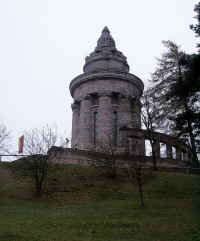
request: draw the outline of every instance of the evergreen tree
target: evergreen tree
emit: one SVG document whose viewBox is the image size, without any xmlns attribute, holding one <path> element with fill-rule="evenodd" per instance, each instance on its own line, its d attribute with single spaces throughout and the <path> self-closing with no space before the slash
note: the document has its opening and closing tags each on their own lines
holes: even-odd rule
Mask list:
<svg viewBox="0 0 200 241">
<path fill-rule="evenodd" d="M 174 134 L 174 120 L 173 122 L 174 117 L 180 109 L 180 104 L 177 100 L 177 96 L 171 96 L 171 93 L 175 84 L 183 79 L 183 74 L 184 70 L 181 62 L 185 54 L 174 42 L 170 41 L 163 41 L 164 46 L 167 48 L 167 51 L 163 54 L 161 58 L 157 59 L 157 67 L 151 77 L 151 81 L 155 84 L 150 93 L 154 96 L 154 100 L 157 104 L 156 105 L 157 109 L 158 107 L 157 114 L 155 121 L 156 121 L 156 125 L 166 133 L 170 134 Z"/>
<path fill-rule="evenodd" d="M 196 83 L 199 75 L 195 60 L 193 64 L 193 61 L 196 56 L 192 56 L 186 55 L 173 41 L 163 41 L 164 45 L 168 51 L 163 54 L 161 59 L 158 59 L 158 66 L 156 70 L 152 75 L 152 81 L 156 84 L 153 88 L 153 93 L 155 97 L 155 101 L 158 103 L 159 109 L 157 120 L 158 124 L 163 125 L 167 132 L 178 137 L 187 138 L 191 148 L 193 164 L 195 166 L 199 165 L 197 154 L 197 142 L 199 135 L 199 100 L 198 98 L 199 94 L 198 90 L 200 85 Z"/>
<path fill-rule="evenodd" d="M 196 18 L 198 22 L 198 23 L 194 25 L 192 25 L 190 26 L 193 31 L 195 32 L 197 37 L 200 37 L 200 1 L 199 3 L 195 5 L 194 10 L 196 13 L 195 19 Z M 197 47 L 200 48 L 200 43 L 199 44 L 198 42 Z"/>
</svg>

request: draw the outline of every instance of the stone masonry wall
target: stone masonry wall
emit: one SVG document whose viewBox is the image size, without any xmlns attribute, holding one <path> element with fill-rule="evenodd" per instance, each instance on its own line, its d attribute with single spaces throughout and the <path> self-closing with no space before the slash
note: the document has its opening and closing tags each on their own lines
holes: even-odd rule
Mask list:
<svg viewBox="0 0 200 241">
<path fill-rule="evenodd" d="M 107 144 L 120 145 L 119 128 L 125 126 L 141 127 L 140 118 L 140 106 L 138 107 L 140 90 L 132 83 L 115 79 L 117 80 L 109 79 L 101 79 L 99 80 L 85 82 L 74 91 L 74 102 L 72 110 L 73 110 L 72 137 L 72 147 L 75 148 L 89 150 L 95 149 L 96 145 Z M 114 94 L 117 95 L 116 103 L 113 103 Z M 94 94 L 98 101 L 94 103 L 93 98 Z M 79 106 L 79 110 L 75 108 L 75 106 Z M 95 117 L 94 121 L 94 113 L 96 113 Z"/>
</svg>

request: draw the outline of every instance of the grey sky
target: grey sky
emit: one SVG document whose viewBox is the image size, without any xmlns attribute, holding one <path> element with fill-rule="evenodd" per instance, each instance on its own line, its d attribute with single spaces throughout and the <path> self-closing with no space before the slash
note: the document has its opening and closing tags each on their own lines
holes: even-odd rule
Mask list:
<svg viewBox="0 0 200 241">
<path fill-rule="evenodd" d="M 72 78 L 81 73 L 85 58 L 94 48 L 104 26 L 108 26 L 119 50 L 127 57 L 131 72 L 139 76 L 146 84 L 150 73 L 154 70 L 156 62 L 155 57 L 159 57 L 163 51 L 162 40 L 175 40 L 187 53 L 196 52 L 196 40 L 194 34 L 189 28 L 190 23 L 195 23 L 193 7 L 199 1 L 185 0 L 153 0 L 149 1 L 139 0 L 103 0 L 99 1 L 93 0 L 22 0 L 0 0 L 0 81 L 1 85 L 0 102 L 0 121 L 4 122 L 12 131 L 17 144 L 17 137 L 23 134 L 24 130 L 35 127 L 39 127 L 47 123 L 52 124 L 56 122 L 61 133 L 66 129 L 66 136 L 71 136 L 71 99 L 68 87 Z"/>
</svg>

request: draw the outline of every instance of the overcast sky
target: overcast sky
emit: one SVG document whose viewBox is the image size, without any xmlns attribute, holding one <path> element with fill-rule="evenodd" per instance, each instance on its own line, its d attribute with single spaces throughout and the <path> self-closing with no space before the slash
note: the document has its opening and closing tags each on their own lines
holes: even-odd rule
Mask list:
<svg viewBox="0 0 200 241">
<path fill-rule="evenodd" d="M 130 72 L 137 75 L 147 85 L 150 74 L 156 67 L 156 57 L 160 57 L 163 51 L 162 40 L 172 40 L 181 45 L 183 50 L 189 53 L 195 52 L 197 39 L 189 28 L 190 23 L 195 23 L 193 7 L 199 1 L 186 0 L 100 0 L 29 0 L 0 0 L 0 81 L 1 85 L 0 102 L 0 121 L 7 125 L 12 131 L 15 143 L 17 143 L 17 137 L 23 134 L 24 130 L 44 125 L 57 123 L 60 132 L 69 137 L 71 136 L 71 121 L 72 117 L 71 108 L 72 101 L 69 91 L 69 83 L 76 76 L 82 73 L 85 57 L 94 50 L 97 41 L 104 26 L 108 26 L 119 50 L 123 52 L 127 59 L 130 66 Z"/>
</svg>

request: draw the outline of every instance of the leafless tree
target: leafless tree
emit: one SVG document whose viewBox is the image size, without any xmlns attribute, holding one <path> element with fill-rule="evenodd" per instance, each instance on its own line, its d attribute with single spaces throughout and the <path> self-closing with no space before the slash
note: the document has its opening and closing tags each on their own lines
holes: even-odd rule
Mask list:
<svg viewBox="0 0 200 241">
<path fill-rule="evenodd" d="M 134 142 L 132 139 L 132 147 L 127 149 L 127 152 L 124 154 L 123 159 L 124 163 L 123 168 L 127 175 L 131 183 L 135 184 L 136 183 L 139 195 L 140 206 L 143 207 L 144 207 L 144 185 L 146 181 L 147 178 L 151 178 L 152 174 L 152 170 L 146 166 L 145 159 L 145 157 L 139 153 L 135 154 L 137 152 L 133 151 L 136 150 L 139 148 L 140 140 L 135 139 Z"/>
<path fill-rule="evenodd" d="M 141 207 L 144 207 L 144 192 L 143 188 L 144 180 L 144 173 L 145 169 L 143 167 L 142 163 L 143 163 L 141 158 L 137 157 L 135 158 L 132 156 L 128 154 L 126 158 L 126 160 L 125 165 L 129 180 L 133 183 L 135 183 L 136 182 L 138 189 L 140 203 Z"/>
<path fill-rule="evenodd" d="M 45 155 L 50 148 L 51 146 L 55 145 L 58 138 L 57 129 L 56 127 L 51 127 L 48 125 L 46 125 L 41 128 L 37 128 L 29 130 L 24 133 L 24 152 L 27 154 L 33 155 L 37 154 L 41 154 Z"/>
<path fill-rule="evenodd" d="M 0 123 L 0 154 L 2 154 L 9 153 L 9 152 L 11 145 L 11 134 L 7 127 L 2 123 Z"/>
<path fill-rule="evenodd" d="M 47 151 L 49 150 L 51 146 L 55 145 L 57 140 L 57 128 L 53 128 L 48 125 L 47 125 L 39 129 L 33 129 L 24 133 L 24 147 L 25 153 L 30 155 L 25 163 L 26 169 L 34 181 L 35 187 L 35 192 L 37 197 L 41 196 L 43 191 L 45 182 L 47 178 L 49 164 L 48 161 Z"/>
<path fill-rule="evenodd" d="M 154 96 L 150 89 L 149 89 L 144 92 L 141 100 L 142 104 L 142 110 L 141 115 L 142 123 L 147 131 L 149 132 L 149 135 L 150 139 L 149 139 L 152 151 L 152 155 L 153 167 L 154 170 L 157 170 L 156 153 L 155 148 L 155 144 L 156 144 L 152 134 L 152 132 L 154 132 L 156 128 L 159 129 L 159 128 L 156 122 L 158 113 L 158 109 L 154 100 Z"/>
</svg>

